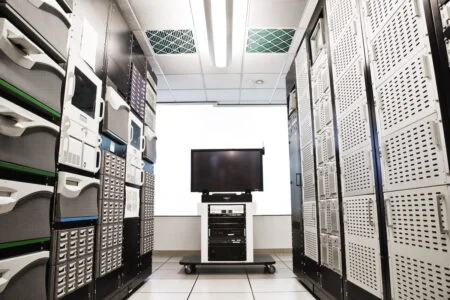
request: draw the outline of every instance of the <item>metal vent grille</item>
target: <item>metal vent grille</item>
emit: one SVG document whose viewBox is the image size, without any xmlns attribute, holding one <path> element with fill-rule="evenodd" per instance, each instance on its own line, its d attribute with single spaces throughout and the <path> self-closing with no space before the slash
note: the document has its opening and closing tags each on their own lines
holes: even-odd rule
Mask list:
<svg viewBox="0 0 450 300">
<path fill-rule="evenodd" d="M 331 34 L 334 40 L 334 41 L 338 41 L 339 37 L 351 18 L 354 14 L 356 9 L 355 0 L 328 0 L 329 8 L 328 13 L 329 11 L 330 28 Z"/>
<path fill-rule="evenodd" d="M 343 202 L 344 212 L 344 217 L 345 231 L 346 235 L 351 235 L 363 238 L 373 239 L 377 238 L 375 196 L 360 196 L 358 197 L 344 198 Z"/>
<path fill-rule="evenodd" d="M 326 234 L 321 234 L 320 239 L 320 244 L 321 260 L 321 264 L 327 266 L 329 263 L 328 256 L 329 252 L 328 250 L 329 246 L 328 235 Z"/>
<path fill-rule="evenodd" d="M 449 202 L 449 189 L 445 186 L 435 187 L 402 191 L 385 194 L 386 203 L 389 221 L 388 225 L 390 233 L 391 243 L 406 246 L 425 249 L 433 252 L 429 255 L 440 255 L 444 254 L 448 255 L 450 251 L 450 242 L 448 232 L 449 227 L 448 220 L 449 211 L 447 209 Z"/>
<path fill-rule="evenodd" d="M 304 173 L 312 169 L 313 169 L 314 165 L 313 150 L 313 146 L 311 142 L 309 145 L 303 148 L 302 148 L 301 152 L 302 160 L 302 169 L 303 173 Z"/>
<path fill-rule="evenodd" d="M 303 192 L 304 202 L 313 201 L 317 200 L 316 199 L 316 188 L 315 183 L 314 170 L 312 170 L 306 173 L 303 173 Z"/>
<path fill-rule="evenodd" d="M 426 35 L 426 26 L 416 15 L 416 10 L 419 5 L 415 6 L 414 1 L 405 1 L 401 7 L 389 21 L 389 22 L 372 42 L 370 51 L 372 58 L 372 64 L 373 78 L 376 83 L 381 82 L 384 77 L 392 70 L 398 66 L 405 58 L 418 49 L 422 45 L 423 39 Z"/>
<path fill-rule="evenodd" d="M 362 64 L 359 59 L 356 63 L 354 63 L 335 85 L 335 89 L 337 112 L 338 116 L 342 115 L 346 110 L 365 96 L 365 84 L 363 75 Z"/>
<path fill-rule="evenodd" d="M 325 233 L 329 232 L 328 227 L 328 201 L 326 200 L 321 200 L 323 201 L 319 201 L 319 220 L 320 228 L 321 232 Z"/>
<path fill-rule="evenodd" d="M 329 216 L 328 222 L 328 226 L 329 232 L 336 234 L 340 233 L 340 224 L 339 203 L 337 199 L 331 199 L 333 200 L 328 200 L 328 218 Z"/>
<path fill-rule="evenodd" d="M 337 195 L 337 179 L 336 166 L 334 162 L 333 163 L 329 163 L 324 169 L 323 167 L 324 173 L 324 181 L 325 197 L 328 198 L 335 198 Z"/>
<path fill-rule="evenodd" d="M 371 35 L 376 31 L 380 29 L 392 14 L 394 12 L 397 5 L 404 0 L 370 0 L 368 1 L 364 1 L 366 5 L 363 6 L 364 13 L 367 19 L 367 24 L 368 34 Z"/>
<path fill-rule="evenodd" d="M 443 143 L 444 139 L 441 133 L 441 126 L 434 115 L 428 117 L 400 130 L 389 136 L 383 138 L 382 145 L 382 165 L 385 191 L 390 191 L 410 188 L 411 186 L 420 187 L 444 184 L 448 182 L 448 176 L 445 169 L 447 165 L 445 149 Z"/>
<path fill-rule="evenodd" d="M 299 103 L 299 114 L 300 120 L 303 120 L 307 118 L 310 118 L 311 110 L 311 104 L 310 100 L 309 87 L 305 89 L 305 92 L 300 94 L 298 99 Z"/>
<path fill-rule="evenodd" d="M 351 153 L 341 158 L 342 186 L 344 196 L 350 196 L 368 194 L 373 193 L 374 187 L 374 181 L 372 169 L 372 154 L 369 146 Z"/>
<path fill-rule="evenodd" d="M 304 208 L 303 212 L 304 224 L 305 227 L 316 228 L 317 224 L 316 215 L 316 203 L 314 202 L 307 202 L 309 203 L 304 203 Z"/>
<path fill-rule="evenodd" d="M 146 34 L 153 49 L 156 54 L 187 54 L 196 53 L 196 48 L 192 30 L 186 30 L 163 30 L 159 31 L 153 30 L 147 31 Z"/>
<path fill-rule="evenodd" d="M 342 269 L 341 264 L 341 252 L 340 239 L 337 237 L 333 236 L 329 236 L 329 258 L 328 256 L 329 262 L 329 267 L 330 267 L 338 273 L 340 274 Z"/>
<path fill-rule="evenodd" d="M 392 274 L 394 299 L 404 300 L 415 299 L 422 299 L 435 300 L 450 299 L 450 269 L 447 262 L 446 266 L 424 261 L 422 260 L 405 255 L 396 254 L 391 262 Z"/>
<path fill-rule="evenodd" d="M 437 96 L 435 82 L 432 76 L 432 62 L 429 56 L 422 52 L 404 65 L 400 70 L 381 86 L 377 90 L 375 94 L 375 100 L 379 109 L 380 129 L 382 134 L 386 134 L 424 117 L 432 112 L 436 110 Z"/>
<path fill-rule="evenodd" d="M 349 151 L 358 149 L 370 143 L 370 129 L 369 125 L 367 105 L 366 102 L 354 107 L 354 109 L 344 116 L 341 117 L 339 121 L 339 141 L 341 150 L 344 154 L 349 152 Z"/>
<path fill-rule="evenodd" d="M 320 200 L 322 200 L 326 198 L 325 184 L 325 180 L 328 180 L 327 176 L 324 174 L 326 173 L 324 167 L 319 167 L 318 169 L 317 167 L 317 172 L 318 190 L 318 195 Z"/>
<path fill-rule="evenodd" d="M 312 86 L 312 96 L 315 103 L 320 100 L 325 92 L 329 86 L 329 75 L 327 51 L 322 50 L 319 55 L 314 64 L 311 68 Z"/>
<path fill-rule="evenodd" d="M 365 288 L 369 287 L 371 291 L 377 291 L 380 289 L 379 282 L 379 278 L 377 272 L 377 265 L 376 252 L 374 248 L 364 245 L 353 243 L 349 243 L 346 247 L 346 252 L 348 252 L 346 264 L 347 264 L 348 271 L 347 275 L 349 280 Z"/>
<path fill-rule="evenodd" d="M 305 147 L 306 146 L 310 143 L 312 142 L 312 134 L 313 134 L 312 130 L 311 117 L 308 116 L 304 118 L 302 123 L 300 125 L 300 133 L 301 147 Z M 302 121 L 301 117 L 300 120 L 301 121 Z"/>
<path fill-rule="evenodd" d="M 293 37 L 295 33 L 295 29 L 248 29 L 248 36 L 246 50 L 247 53 L 285 53 L 289 50 Z"/>
<path fill-rule="evenodd" d="M 306 256 L 313 260 L 317 262 L 318 260 L 318 245 L 317 230 L 307 229 L 305 228 L 304 236 L 305 250 L 305 256 Z"/>
<path fill-rule="evenodd" d="M 361 40 L 363 40 L 359 37 L 358 28 L 355 23 L 353 26 L 349 26 L 342 34 L 342 36 L 337 44 L 335 44 L 333 54 L 334 74 L 337 80 L 343 73 L 355 60 L 359 58 L 360 52 L 362 48 Z"/>
</svg>

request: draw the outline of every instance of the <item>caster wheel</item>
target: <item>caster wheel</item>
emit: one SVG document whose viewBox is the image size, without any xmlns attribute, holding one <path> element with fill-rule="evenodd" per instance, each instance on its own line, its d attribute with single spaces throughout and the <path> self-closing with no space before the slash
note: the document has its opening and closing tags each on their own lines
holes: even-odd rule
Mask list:
<svg viewBox="0 0 450 300">
<path fill-rule="evenodd" d="M 275 266 L 271 265 L 267 265 L 266 267 L 265 265 L 265 272 L 270 274 L 274 274 L 276 271 L 276 270 Z"/>
<path fill-rule="evenodd" d="M 191 265 L 186 265 L 185 268 L 185 273 L 187 274 L 191 274 L 195 273 L 196 269 L 195 266 Z"/>
</svg>

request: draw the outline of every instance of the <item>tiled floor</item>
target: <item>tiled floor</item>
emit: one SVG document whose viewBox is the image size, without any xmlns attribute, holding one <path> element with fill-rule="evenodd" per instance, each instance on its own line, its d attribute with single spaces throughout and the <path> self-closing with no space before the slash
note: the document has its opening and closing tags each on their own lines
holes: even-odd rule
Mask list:
<svg viewBox="0 0 450 300">
<path fill-rule="evenodd" d="M 153 273 L 145 284 L 128 299 L 135 300 L 207 300 L 211 299 L 218 300 L 232 299 L 237 300 L 271 300 L 275 299 L 290 300 L 311 300 L 315 299 L 295 278 L 292 268 L 292 256 L 288 254 L 276 254 L 272 256 L 276 261 L 276 274 L 265 274 L 262 266 L 197 266 L 197 274 L 186 275 L 183 268 L 179 263 L 181 257 L 153 256 Z"/>
</svg>

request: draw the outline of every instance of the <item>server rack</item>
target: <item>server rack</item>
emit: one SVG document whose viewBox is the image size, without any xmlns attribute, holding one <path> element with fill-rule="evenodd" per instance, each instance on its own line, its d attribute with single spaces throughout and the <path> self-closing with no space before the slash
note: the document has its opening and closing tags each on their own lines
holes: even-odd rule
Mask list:
<svg viewBox="0 0 450 300">
<path fill-rule="evenodd" d="M 448 156 L 449 134 L 448 125 L 450 120 L 448 82 L 449 77 L 448 40 L 449 13 L 447 1 L 409 0 L 383 1 L 361 0 L 320 0 L 295 60 L 300 121 L 300 143 L 302 162 L 304 238 L 305 253 L 301 260 L 294 262 L 294 269 L 304 283 L 321 299 L 445 299 L 450 298 L 448 246 Z M 341 295 L 334 294 L 325 285 L 327 276 L 323 267 L 319 267 L 317 275 L 311 272 L 311 257 L 325 265 L 330 265 L 330 232 L 338 232 L 337 224 L 341 225 L 342 266 Z M 329 25 L 322 38 L 328 42 L 332 112 L 325 109 L 316 90 L 325 90 L 326 78 L 321 76 L 317 62 L 321 59 L 315 31 L 316 24 Z M 337 176 L 341 180 L 342 200 L 319 200 L 328 195 L 327 169 L 318 170 L 330 157 L 329 146 L 336 148 Z M 330 114 L 334 116 L 336 139 L 330 139 L 320 131 Z M 305 195 L 312 195 L 313 191 L 318 193 L 318 205 L 309 205 Z M 304 171 L 309 168 L 317 168 L 315 176 Z M 309 60 L 305 71 L 301 71 L 305 60 Z M 312 86 L 314 90 L 305 96 L 305 91 Z M 319 212 L 318 218 L 314 218 L 314 210 Z M 303 80 L 309 73 L 312 80 Z M 309 125 L 311 111 L 313 122 Z M 312 189 L 314 181 L 318 189 Z"/>
</svg>

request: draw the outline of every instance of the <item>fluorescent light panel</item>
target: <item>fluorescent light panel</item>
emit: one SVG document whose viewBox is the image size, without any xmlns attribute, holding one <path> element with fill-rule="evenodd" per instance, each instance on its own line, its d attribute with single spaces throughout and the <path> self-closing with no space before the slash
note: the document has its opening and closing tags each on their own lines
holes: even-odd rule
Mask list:
<svg viewBox="0 0 450 300">
<path fill-rule="evenodd" d="M 215 64 L 217 68 L 225 68 L 227 65 L 227 41 L 228 37 L 227 26 L 227 0 L 211 0 L 211 13 L 213 44 Z"/>
</svg>

